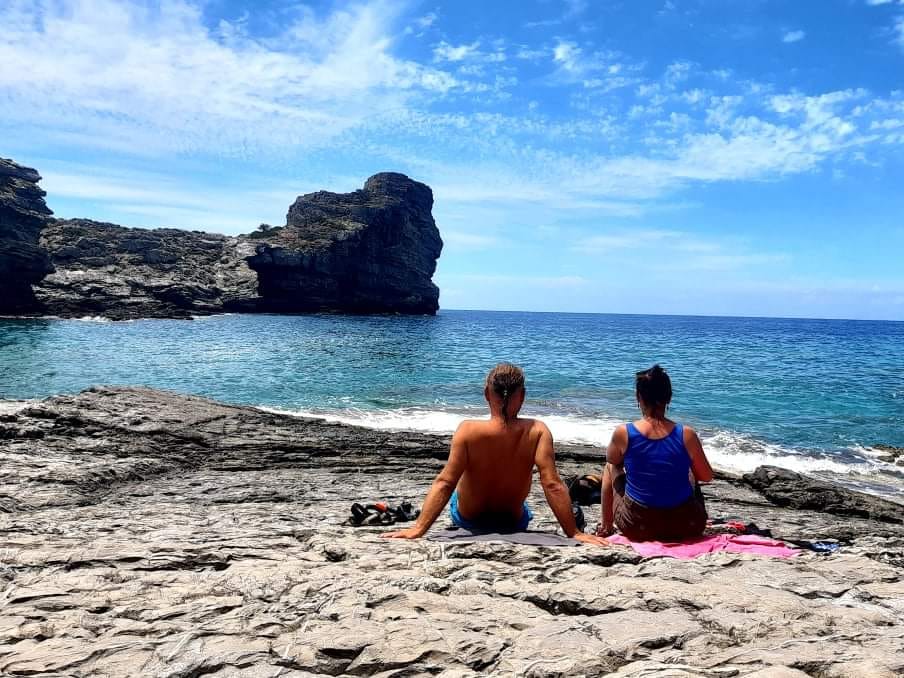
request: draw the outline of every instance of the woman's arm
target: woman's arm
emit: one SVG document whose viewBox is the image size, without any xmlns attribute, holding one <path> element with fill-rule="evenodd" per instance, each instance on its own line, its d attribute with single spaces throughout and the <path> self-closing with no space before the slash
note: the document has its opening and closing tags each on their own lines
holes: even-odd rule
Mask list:
<svg viewBox="0 0 904 678">
<path fill-rule="evenodd" d="M 697 483 L 707 483 L 712 481 L 714 476 L 713 470 L 707 458 L 703 449 L 702 444 L 695 430 L 689 426 L 685 426 L 683 435 L 684 443 L 690 457 L 691 463 L 691 469 Z"/>
<path fill-rule="evenodd" d="M 614 467 L 619 467 L 623 464 L 628 442 L 628 435 L 626 426 L 618 426 L 614 431 L 606 452 L 606 463 L 603 470 L 602 479 L 601 508 L 601 528 L 603 536 L 607 536 L 614 531 L 614 491 L 613 487 L 614 473 Z"/>
</svg>

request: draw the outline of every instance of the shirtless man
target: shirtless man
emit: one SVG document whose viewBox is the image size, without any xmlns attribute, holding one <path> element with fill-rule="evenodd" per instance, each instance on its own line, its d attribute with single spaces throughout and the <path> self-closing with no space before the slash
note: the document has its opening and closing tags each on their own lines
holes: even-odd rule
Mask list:
<svg viewBox="0 0 904 678">
<path fill-rule="evenodd" d="M 525 501 L 531 488 L 533 468 L 537 467 L 546 499 L 566 535 L 582 542 L 601 546 L 609 543 L 604 539 L 578 531 L 576 526 L 568 491 L 561 480 L 556 467 L 552 436 L 546 425 L 538 420 L 517 418 L 525 397 L 523 370 L 514 365 L 503 363 L 491 370 L 486 380 L 485 395 L 491 414 L 490 420 L 471 420 L 463 422 L 453 436 L 449 458 L 427 495 L 419 518 L 413 527 L 385 534 L 389 538 L 417 539 L 425 535 L 451 498 L 450 516 L 455 524 L 463 528 L 493 531 L 525 530 L 533 516 Z"/>
</svg>

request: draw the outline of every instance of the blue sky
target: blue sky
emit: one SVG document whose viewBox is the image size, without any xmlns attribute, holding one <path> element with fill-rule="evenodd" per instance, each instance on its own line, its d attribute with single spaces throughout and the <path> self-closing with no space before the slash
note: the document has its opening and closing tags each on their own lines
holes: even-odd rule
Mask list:
<svg viewBox="0 0 904 678">
<path fill-rule="evenodd" d="M 435 214 L 446 244 L 436 278 L 444 308 L 904 319 L 904 0 L 593 0 L 292 2 L 73 0 L 2 0 L 0 9 L 0 154 L 41 170 L 50 205 L 60 217 L 83 216 L 137 226 L 172 226 L 232 233 L 248 232 L 262 222 L 281 224 L 294 196 L 316 189 L 351 191 L 376 171 L 399 170 L 433 187 Z"/>
</svg>

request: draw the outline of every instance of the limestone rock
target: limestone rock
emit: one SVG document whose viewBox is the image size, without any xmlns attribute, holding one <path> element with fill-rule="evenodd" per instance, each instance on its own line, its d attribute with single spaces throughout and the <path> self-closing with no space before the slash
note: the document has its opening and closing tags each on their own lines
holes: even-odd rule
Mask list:
<svg viewBox="0 0 904 678">
<path fill-rule="evenodd" d="M 433 198 L 430 188 L 401 174 L 383 173 L 369 178 L 362 189 L 346 195 L 323 191 L 300 196 L 289 209 L 286 226 L 273 231 L 256 249 L 256 254 L 248 259 L 249 265 L 258 273 L 263 306 L 269 310 L 290 312 L 334 310 L 361 313 L 401 312 L 434 314 L 438 308 L 439 289 L 431 281 L 443 244 L 431 213 Z"/>
<path fill-rule="evenodd" d="M 253 309 L 257 284 L 256 276 L 243 259 L 254 250 L 240 239 L 221 235 L 175 229 L 137 229 L 82 219 L 52 220 L 41 236 L 41 244 L 52 258 L 56 271 L 34 287 L 45 314 L 64 316 L 102 316 L 114 319 L 132 319 L 142 317 L 189 317 L 193 315 Z"/>
<path fill-rule="evenodd" d="M 45 192 L 37 185 L 41 178 L 36 170 L 19 165 L 11 160 L 0 158 L 0 314 L 35 313 L 39 310 L 30 286 L 53 271 L 48 255 L 39 247 L 38 240 L 51 212 L 44 202 Z"/>
<path fill-rule="evenodd" d="M 1 404 L 0 478 L 0 675 L 273 677 L 348 676 L 655 676 L 724 678 L 750 676 L 895 676 L 904 673 L 904 525 L 774 504 L 739 479 L 721 479 L 704 488 L 712 517 L 754 520 L 779 538 L 815 540 L 845 530 L 849 541 L 831 555 L 808 552 L 784 561 L 723 552 L 688 561 L 641 558 L 627 548 L 538 548 L 493 543 L 459 544 L 381 539 L 381 529 L 343 526 L 352 501 L 420 501 L 448 451 L 448 438 L 362 429 L 147 389 L 102 387 L 32 403 Z M 559 451 L 563 474 L 586 471 L 603 453 L 563 447 Z M 556 523 L 536 482 L 529 500 L 536 512 L 536 529 L 554 530 Z"/>
</svg>

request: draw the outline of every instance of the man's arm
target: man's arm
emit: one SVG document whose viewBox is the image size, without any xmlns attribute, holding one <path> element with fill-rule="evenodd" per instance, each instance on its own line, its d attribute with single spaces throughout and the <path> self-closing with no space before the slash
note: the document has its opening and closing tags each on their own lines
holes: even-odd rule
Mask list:
<svg viewBox="0 0 904 678">
<path fill-rule="evenodd" d="M 541 435 L 535 455 L 535 463 L 538 469 L 541 483 L 546 499 L 556 518 L 567 536 L 582 542 L 603 546 L 608 545 L 607 541 L 598 537 L 584 533 L 578 530 L 575 521 L 569 493 L 559 475 L 556 465 L 552 435 L 545 425 L 538 422 L 541 427 Z"/>
<path fill-rule="evenodd" d="M 467 465 L 467 457 L 466 428 L 467 424 L 463 423 L 454 434 L 451 445 L 450 454 L 445 466 L 435 479 L 426 497 L 419 517 L 413 527 L 381 535 L 387 538 L 415 539 L 422 537 L 429 529 L 442 512 L 455 489 Z"/>
<path fill-rule="evenodd" d="M 602 477 L 601 518 L 600 535 L 607 536 L 614 532 L 614 494 L 613 481 L 618 469 L 623 465 L 625 453 L 627 449 L 628 441 L 627 430 L 625 426 L 618 426 L 613 434 L 607 450 L 606 463 Z"/>
</svg>

